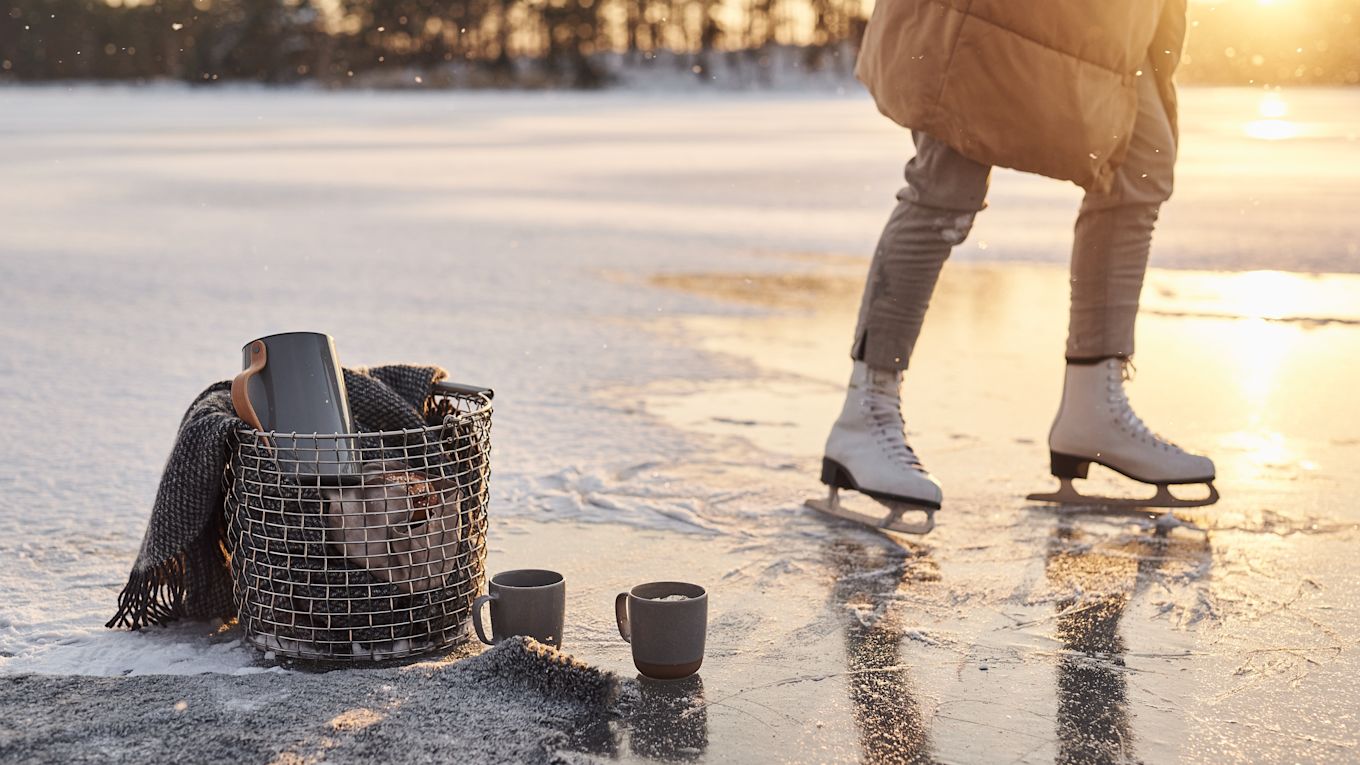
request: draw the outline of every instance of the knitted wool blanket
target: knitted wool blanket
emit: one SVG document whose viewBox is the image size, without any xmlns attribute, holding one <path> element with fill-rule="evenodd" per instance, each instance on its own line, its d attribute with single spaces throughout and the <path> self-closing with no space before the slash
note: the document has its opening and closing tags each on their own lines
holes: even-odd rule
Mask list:
<svg viewBox="0 0 1360 765">
<path fill-rule="evenodd" d="M 124 626 L 135 630 L 147 625 L 168 623 L 181 618 L 230 619 L 236 615 L 228 556 L 223 477 L 241 429 L 249 427 L 237 417 L 231 402 L 229 382 L 218 382 L 201 393 L 185 413 L 158 488 L 149 523 L 127 583 L 118 599 L 118 610 L 106 627 Z M 431 408 L 431 385 L 447 376 L 442 368 L 396 365 L 343 370 L 353 424 L 359 432 L 386 431 L 419 428 L 438 423 L 444 414 Z M 380 584 L 360 566 L 337 565 L 333 575 L 356 587 Z M 294 486 L 289 496 L 277 498 L 284 503 L 320 502 L 317 489 Z M 315 542 L 324 545 L 324 529 L 318 529 Z"/>
</svg>

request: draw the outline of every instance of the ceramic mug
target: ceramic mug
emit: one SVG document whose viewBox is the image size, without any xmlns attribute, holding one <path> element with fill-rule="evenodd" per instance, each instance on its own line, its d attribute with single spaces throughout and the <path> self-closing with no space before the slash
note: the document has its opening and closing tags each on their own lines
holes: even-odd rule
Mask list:
<svg viewBox="0 0 1360 765">
<path fill-rule="evenodd" d="M 503 572 L 494 576 L 488 586 L 488 594 L 478 597 L 472 607 L 472 620 L 477 636 L 484 644 L 493 645 L 513 636 L 528 636 L 544 644 L 560 648 L 564 624 L 565 606 L 565 584 L 563 576 L 557 572 L 534 569 L 524 569 Z M 481 609 L 484 603 L 490 603 L 492 636 L 489 640 L 483 628 Z"/>
<path fill-rule="evenodd" d="M 353 432 L 343 374 L 331 336 L 319 333 L 295 332 L 267 336 L 248 343 L 243 349 L 243 371 L 232 381 L 231 396 L 237 415 L 255 430 L 273 432 L 270 442 L 280 469 L 304 477 L 318 479 L 326 483 L 346 483 L 358 478 L 360 461 L 353 438 L 338 437 L 322 438 L 303 434 L 344 434 Z M 277 434 L 298 434 L 296 438 Z"/>
<path fill-rule="evenodd" d="M 694 584 L 678 582 L 653 582 L 633 587 L 628 593 L 618 593 L 615 604 L 617 626 L 623 639 L 631 644 L 634 663 L 639 672 L 650 678 L 667 680 L 688 677 L 699 670 L 704 656 L 707 616 L 707 597 L 704 588 Z"/>
</svg>

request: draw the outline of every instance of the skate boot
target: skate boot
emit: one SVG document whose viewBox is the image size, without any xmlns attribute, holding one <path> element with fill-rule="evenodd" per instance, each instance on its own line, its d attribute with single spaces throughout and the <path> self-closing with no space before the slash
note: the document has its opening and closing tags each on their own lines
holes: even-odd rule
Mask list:
<svg viewBox="0 0 1360 765">
<path fill-rule="evenodd" d="M 1028 499 L 1074 504 L 1140 508 L 1178 508 L 1203 506 L 1217 501 L 1218 495 L 1213 485 L 1215 466 L 1209 458 L 1189 453 L 1151 431 L 1132 409 L 1124 390 L 1126 360 L 1110 357 L 1093 364 L 1067 364 L 1062 403 L 1049 435 L 1052 473 L 1061 481 L 1060 489 L 1053 494 L 1032 493 Z M 1092 462 L 1102 465 L 1136 481 L 1157 486 L 1156 495 L 1146 499 L 1128 499 L 1085 496 L 1072 487 L 1073 479 L 1086 478 Z M 1178 499 L 1166 487 L 1179 484 L 1206 484 L 1209 494 L 1201 499 Z"/>
<path fill-rule="evenodd" d="M 843 408 L 827 439 L 821 481 L 830 488 L 827 500 L 809 500 L 808 506 L 825 513 L 879 528 L 905 533 L 924 534 L 934 527 L 934 512 L 940 508 L 942 494 L 939 482 L 927 472 L 906 441 L 900 403 L 901 372 L 893 370 L 876 370 L 856 361 Z M 853 490 L 872 498 L 886 507 L 886 514 L 874 515 L 845 508 L 839 498 L 839 489 Z M 925 522 L 911 524 L 901 519 L 909 511 L 926 512 Z"/>
</svg>

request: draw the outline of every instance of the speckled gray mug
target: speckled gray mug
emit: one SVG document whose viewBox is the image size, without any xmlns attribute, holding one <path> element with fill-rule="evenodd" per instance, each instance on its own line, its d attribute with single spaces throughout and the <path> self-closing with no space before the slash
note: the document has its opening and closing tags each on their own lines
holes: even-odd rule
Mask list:
<svg viewBox="0 0 1360 765">
<path fill-rule="evenodd" d="M 699 670 L 704 657 L 707 617 L 707 596 L 704 588 L 694 584 L 678 582 L 653 582 L 639 585 L 616 597 L 616 618 L 621 637 L 631 644 L 634 663 L 640 673 L 650 678 L 665 680 L 688 677 Z"/>
<path fill-rule="evenodd" d="M 565 583 L 562 574 L 547 570 L 524 569 L 503 572 L 494 576 L 488 585 L 488 594 L 477 598 L 472 607 L 472 621 L 479 639 L 490 646 L 513 636 L 528 636 L 546 645 L 561 648 L 565 609 Z M 489 640 L 483 629 L 480 606 L 490 602 L 492 635 Z"/>
</svg>

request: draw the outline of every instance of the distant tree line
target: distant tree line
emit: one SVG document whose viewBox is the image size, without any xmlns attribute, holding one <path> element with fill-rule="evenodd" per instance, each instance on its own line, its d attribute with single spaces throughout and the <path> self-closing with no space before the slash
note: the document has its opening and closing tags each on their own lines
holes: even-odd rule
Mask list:
<svg viewBox="0 0 1360 765">
<path fill-rule="evenodd" d="M 859 0 L 797 0 L 748 0 L 737 10 L 715 0 L 44 0 L 6 0 L 0 23 L 0 76 L 21 79 L 172 79 L 199 82 L 230 80 L 285 82 L 314 78 L 329 83 L 342 82 L 369 71 L 398 68 L 434 71 L 451 64 L 477 70 L 487 85 L 515 85 L 528 81 L 580 87 L 603 85 L 608 75 L 600 53 L 625 53 L 624 62 L 641 63 L 658 51 L 682 51 L 701 64 L 704 54 L 723 49 L 758 50 L 774 44 L 807 43 L 809 64 L 816 67 L 819 52 L 860 36 L 865 16 Z"/>
<path fill-rule="evenodd" d="M 859 44 L 868 12 L 862 0 L 3 0 L 0 4 L 0 79 L 32 81 L 56 79 L 177 80 L 199 83 L 240 80 L 274 83 L 313 80 L 326 84 L 373 80 L 384 71 L 430 72 L 432 84 L 440 84 L 439 72 L 461 71 L 460 85 L 593 87 L 605 84 L 621 67 L 653 65 L 660 52 L 667 61 L 702 75 L 711 56 L 740 54 L 754 57 L 775 46 L 798 46 L 802 65 L 814 70 Z M 1296 0 L 1269 5 L 1250 0 L 1217 4 L 1191 3 L 1192 28 L 1183 79 L 1231 84 L 1360 83 L 1360 0 Z"/>
</svg>

